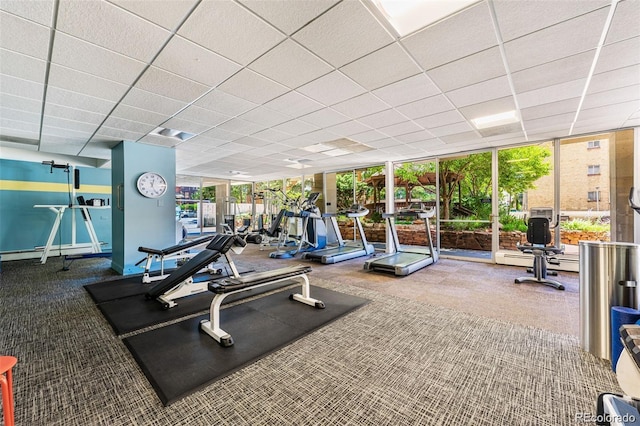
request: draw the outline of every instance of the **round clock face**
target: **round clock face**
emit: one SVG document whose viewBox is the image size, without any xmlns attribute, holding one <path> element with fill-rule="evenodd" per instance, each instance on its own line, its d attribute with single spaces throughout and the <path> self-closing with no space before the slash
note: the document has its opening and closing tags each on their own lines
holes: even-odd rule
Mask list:
<svg viewBox="0 0 640 426">
<path fill-rule="evenodd" d="M 165 194 L 167 190 L 167 184 L 165 179 L 160 174 L 153 172 L 148 172 L 141 174 L 137 181 L 137 188 L 141 195 L 150 198 L 158 198 Z"/>
</svg>

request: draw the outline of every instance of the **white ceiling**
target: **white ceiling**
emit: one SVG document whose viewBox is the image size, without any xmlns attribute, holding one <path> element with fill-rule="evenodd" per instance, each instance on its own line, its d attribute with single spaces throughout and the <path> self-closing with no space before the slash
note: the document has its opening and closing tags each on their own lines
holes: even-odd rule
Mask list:
<svg viewBox="0 0 640 426">
<path fill-rule="evenodd" d="M 640 125 L 640 0 L 552 0 L 542 1 L 486 0 L 401 38 L 367 0 L 1 0 L 0 5 L 0 145 L 98 159 L 98 165 L 110 160 L 110 149 L 122 140 L 176 148 L 177 173 L 220 178 L 238 178 L 230 171 L 243 171 L 255 181 L 432 156 Z M 523 125 L 505 126 L 499 131 L 477 132 L 469 120 L 513 109 L 519 110 Z M 336 157 L 303 149 L 310 146 L 344 138 L 358 142 L 356 152 Z M 149 134 L 159 126 L 197 134 L 186 141 Z"/>
</svg>

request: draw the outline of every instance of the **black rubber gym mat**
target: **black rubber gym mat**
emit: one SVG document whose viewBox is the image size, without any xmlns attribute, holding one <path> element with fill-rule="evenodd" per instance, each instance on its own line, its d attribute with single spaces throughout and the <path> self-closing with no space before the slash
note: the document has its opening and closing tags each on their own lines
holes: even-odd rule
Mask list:
<svg viewBox="0 0 640 426">
<path fill-rule="evenodd" d="M 148 327 L 177 319 L 208 310 L 214 296 L 212 292 L 206 291 L 201 293 L 181 298 L 176 300 L 177 306 L 164 310 L 161 303 L 156 300 L 147 300 L 144 294 L 139 294 L 134 296 L 112 300 L 96 304 L 117 335 L 121 335 Z M 224 304 L 226 304 L 246 298 L 282 288 L 297 282 L 288 280 L 231 295 L 224 300 Z"/>
<path fill-rule="evenodd" d="M 142 284 L 142 274 L 129 276 L 121 279 L 106 281 L 83 286 L 96 304 L 137 295 L 144 294 L 159 282 L 158 280 L 148 284 Z M 216 274 L 202 273 L 194 275 L 194 281 L 197 282 L 208 280 L 214 280 L 228 276 L 229 268 L 222 268 L 222 274 Z M 237 268 L 241 274 L 254 271 L 251 269 Z M 165 270 L 168 275 L 176 269 Z"/>
<path fill-rule="evenodd" d="M 299 291 L 299 287 L 292 290 L 286 290 L 221 310 L 221 328 L 233 336 L 234 345 L 226 348 L 219 345 L 215 340 L 199 330 L 200 320 L 209 318 L 208 314 L 189 319 L 123 339 L 162 402 L 166 406 L 238 370 L 343 316 L 367 303 L 366 299 L 322 288 L 311 286 L 311 297 L 321 300 L 326 304 L 326 309 L 319 309 L 288 299 L 290 293 Z"/>
</svg>

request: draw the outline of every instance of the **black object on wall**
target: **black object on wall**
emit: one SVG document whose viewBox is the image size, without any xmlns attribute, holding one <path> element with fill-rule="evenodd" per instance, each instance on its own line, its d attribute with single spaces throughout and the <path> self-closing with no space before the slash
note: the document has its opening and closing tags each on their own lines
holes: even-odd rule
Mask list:
<svg viewBox="0 0 640 426">
<path fill-rule="evenodd" d="M 74 170 L 74 188 L 76 189 L 80 189 L 80 170 L 76 168 Z"/>
</svg>

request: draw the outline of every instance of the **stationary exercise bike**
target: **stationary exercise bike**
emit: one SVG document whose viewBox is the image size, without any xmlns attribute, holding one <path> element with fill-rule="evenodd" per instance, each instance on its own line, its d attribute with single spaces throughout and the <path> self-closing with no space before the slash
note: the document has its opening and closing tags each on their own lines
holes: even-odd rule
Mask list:
<svg viewBox="0 0 640 426">
<path fill-rule="evenodd" d="M 535 208 L 531 210 L 531 216 L 527 222 L 527 243 L 523 244 L 517 244 L 517 248 L 524 253 L 533 254 L 534 258 L 533 266 L 527 269 L 528 272 L 533 273 L 533 277 L 528 276 L 524 277 L 516 278 L 514 282 L 518 284 L 526 282 L 543 284 L 563 291 L 566 288 L 560 282 L 547 278 L 548 275 L 557 275 L 557 271 L 547 271 L 547 263 L 559 266 L 560 262 L 555 255 L 564 254 L 564 246 L 558 247 L 550 245 L 552 239 L 550 229 L 559 227 L 559 215 L 554 223 L 550 222 L 554 211 L 550 208 Z"/>
</svg>

